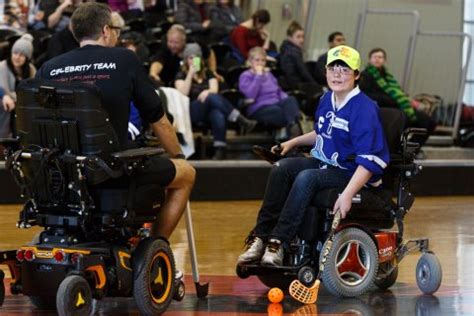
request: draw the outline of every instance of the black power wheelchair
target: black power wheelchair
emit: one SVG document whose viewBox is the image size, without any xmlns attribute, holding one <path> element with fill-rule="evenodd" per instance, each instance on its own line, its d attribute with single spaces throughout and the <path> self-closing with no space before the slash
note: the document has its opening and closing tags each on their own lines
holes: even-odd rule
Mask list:
<svg viewBox="0 0 474 316">
<path fill-rule="evenodd" d="M 326 189 L 317 193 L 307 211 L 297 237 L 285 250 L 283 266 L 271 267 L 263 266 L 258 262 L 237 264 L 236 274 L 241 278 L 246 278 L 251 275 L 256 275 L 266 286 L 287 289 L 293 280 L 297 280 L 305 286 L 310 288 L 316 280 L 326 243 L 332 242 L 332 247 L 327 256 L 321 278 L 326 289 L 333 295 L 344 297 L 354 297 L 364 294 L 374 285 L 382 289 L 387 289 L 395 283 L 398 275 L 398 264 L 410 251 L 417 250 L 422 252 L 416 268 L 416 278 L 418 286 L 423 293 L 431 294 L 437 291 L 441 283 L 442 273 L 440 262 L 429 248 L 429 240 L 426 238 L 403 240 L 404 230 L 404 218 L 414 202 L 414 197 L 410 192 L 410 182 L 422 168 L 414 162 L 415 156 L 419 149 L 419 144 L 408 141 L 413 135 L 427 133 L 424 129 L 405 129 L 405 116 L 400 110 L 380 108 L 382 122 L 391 154 L 391 161 L 387 167 L 383 179 L 383 188 L 364 188 L 353 198 L 351 210 L 346 218 L 340 222 L 332 241 L 327 241 L 333 219 L 332 208 L 343 188 Z M 260 148 L 256 152 L 269 161 L 282 158 Z M 391 230 L 395 223 L 398 229 Z"/>
<path fill-rule="evenodd" d="M 184 284 L 181 278 L 175 279 L 175 263 L 172 251 L 166 238 L 151 238 L 147 229 L 142 228 L 144 223 L 154 222 L 165 196 L 164 189 L 156 185 L 139 186 L 134 179 L 133 174 L 145 164 L 149 157 L 163 153 L 160 148 L 141 148 L 119 151 L 118 140 L 107 113 L 101 106 L 99 91 L 94 86 L 77 83 L 59 83 L 35 79 L 21 83 L 17 93 L 16 122 L 18 141 L 6 145 L 6 168 L 10 170 L 26 201 L 20 214 L 17 226 L 21 229 L 39 225 L 44 228 L 35 240 L 17 250 L 0 252 L 0 265 L 7 265 L 12 277 L 10 288 L 12 294 L 25 294 L 38 308 L 56 308 L 60 315 L 84 315 L 92 313 L 92 300 L 107 297 L 126 297 L 133 296 L 140 312 L 145 315 L 163 314 L 173 299 L 180 300 L 184 297 Z M 5 292 L 3 274 L 0 269 L 0 292 Z M 0 296 L 0 307 L 4 301 Z"/>
</svg>

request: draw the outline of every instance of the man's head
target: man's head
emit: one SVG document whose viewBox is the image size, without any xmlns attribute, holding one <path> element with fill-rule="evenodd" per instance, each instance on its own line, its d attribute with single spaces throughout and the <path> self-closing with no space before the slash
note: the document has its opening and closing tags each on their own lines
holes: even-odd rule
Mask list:
<svg viewBox="0 0 474 316">
<path fill-rule="evenodd" d="M 329 48 L 331 48 L 342 45 L 345 45 L 345 38 L 342 32 L 337 31 L 332 33 L 328 36 L 328 42 Z"/>
<path fill-rule="evenodd" d="M 289 26 L 287 30 L 287 39 L 295 45 L 302 48 L 304 45 L 304 30 L 300 24 L 295 21 L 293 21 Z"/>
<path fill-rule="evenodd" d="M 260 9 L 253 13 L 252 16 L 253 25 L 255 29 L 260 30 L 264 28 L 270 21 L 271 19 L 270 14 L 267 10 L 263 9 Z"/>
<path fill-rule="evenodd" d="M 182 53 L 186 44 L 186 33 L 185 29 L 182 25 L 176 24 L 175 24 L 168 30 L 166 38 L 167 38 L 167 46 L 170 51 L 175 55 Z"/>
<path fill-rule="evenodd" d="M 385 65 L 386 57 L 386 53 L 384 49 L 380 48 L 375 48 L 371 50 L 368 55 L 369 59 L 369 63 L 377 68 L 380 68 L 384 66 Z"/>
<path fill-rule="evenodd" d="M 71 18 L 72 31 L 74 36 L 79 43 L 86 41 L 96 41 L 104 46 L 115 46 L 117 39 L 117 33 L 114 29 L 112 21 L 112 16 L 110 8 L 105 4 L 93 2 L 88 2 L 80 5 L 74 12 Z"/>
</svg>

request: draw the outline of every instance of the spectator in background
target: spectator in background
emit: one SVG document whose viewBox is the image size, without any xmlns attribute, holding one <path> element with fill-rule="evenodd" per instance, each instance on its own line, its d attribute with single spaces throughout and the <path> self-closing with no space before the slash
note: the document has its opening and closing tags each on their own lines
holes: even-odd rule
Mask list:
<svg viewBox="0 0 474 316">
<path fill-rule="evenodd" d="M 237 122 L 241 127 L 244 134 L 250 131 L 255 127 L 256 122 L 249 120 L 245 117 L 226 99 L 222 96 L 218 94 L 218 83 L 212 72 L 206 69 L 205 64 L 202 60 L 202 54 L 200 46 L 197 43 L 187 44 L 183 54 L 183 64 L 182 71 L 176 76 L 175 86 L 179 91 L 190 98 L 190 108 L 192 124 L 195 127 L 201 127 L 209 124 L 211 128 L 214 139 L 214 159 L 218 160 L 225 159 L 226 153 L 226 121 Z"/>
<path fill-rule="evenodd" d="M 185 28 L 181 25 L 175 23 L 168 31 L 165 39 L 160 49 L 151 59 L 151 64 L 149 72 L 150 77 L 159 85 L 174 87 L 174 80 L 181 67 L 181 59 L 186 43 L 186 33 Z M 221 78 L 217 73 L 216 69 L 217 67 L 214 52 L 204 44 L 198 43 L 201 47 L 203 56 L 207 63 L 208 67 L 213 73 L 214 76 L 219 79 Z"/>
<path fill-rule="evenodd" d="M 283 41 L 280 50 L 280 66 L 286 80 L 288 86 L 293 89 L 298 89 L 301 84 L 309 83 L 310 84 L 316 84 L 316 82 L 305 65 L 303 57 L 304 37 L 304 30 L 298 22 L 294 21 L 289 25 L 287 32 L 287 39 Z"/>
<path fill-rule="evenodd" d="M 79 44 L 73 35 L 72 30 L 71 23 L 67 27 L 60 31 L 55 33 L 52 37 L 48 43 L 47 58 L 50 59 L 54 57 L 79 47 Z"/>
<path fill-rule="evenodd" d="M 41 0 L 39 5 L 39 9 L 44 12 L 44 22 L 47 27 L 48 28 L 56 32 L 58 32 L 69 26 L 70 18 L 74 10 L 83 0 Z"/>
<path fill-rule="evenodd" d="M 270 21 L 270 15 L 268 11 L 264 9 L 255 12 L 250 19 L 245 21 L 235 28 L 233 30 L 230 36 L 232 44 L 246 60 L 249 56 L 249 51 L 253 48 L 258 46 L 268 50 L 270 47 L 270 33 L 264 28 Z"/>
<path fill-rule="evenodd" d="M 211 22 L 212 34 L 211 32 L 212 40 L 217 42 L 222 40 L 230 35 L 233 29 L 243 22 L 243 18 L 242 13 L 239 7 L 234 4 L 234 0 L 217 0 L 216 4 L 211 6 L 209 10 L 209 14 Z"/>
<path fill-rule="evenodd" d="M 426 128 L 429 135 L 416 135 L 410 140 L 419 143 L 423 145 L 431 134 L 433 133 L 437 123 L 425 112 L 416 110 L 412 105 L 412 101 L 405 93 L 393 75 L 389 72 L 385 66 L 386 58 L 386 52 L 381 48 L 374 48 L 369 53 L 369 63 L 361 74 L 360 89 L 376 102 L 381 107 L 391 107 L 400 109 L 405 113 L 408 119 L 408 127 Z"/>
<path fill-rule="evenodd" d="M 128 32 L 123 34 L 120 38 L 120 46 L 124 47 L 134 52 L 142 63 L 148 62 L 150 58 L 150 52 L 149 48 L 145 45 L 145 37 L 141 34 L 137 32 Z"/>
<path fill-rule="evenodd" d="M 266 62 L 266 51 L 261 47 L 255 47 L 250 50 L 248 61 L 250 65 L 250 69 L 242 73 L 239 79 L 239 88 L 246 98 L 253 100 L 253 103 L 248 107 L 247 112 L 248 117 L 257 121 L 268 128 L 286 128 L 286 135 L 282 138 L 289 138 L 297 136 L 301 134 L 301 130 L 298 123 L 300 116 L 299 108 L 296 98 L 289 96 L 279 87 L 277 80 L 265 66 Z"/>
<path fill-rule="evenodd" d="M 317 82 L 322 86 L 326 86 L 327 88 L 326 72 L 327 52 L 321 55 L 320 55 L 317 61 L 316 67 L 313 71 L 315 77 Z M 329 50 L 337 46 L 345 45 L 346 41 L 344 36 L 342 32 L 337 31 L 332 33 L 328 36 L 328 42 Z"/>
<path fill-rule="evenodd" d="M 26 20 L 26 16 L 24 16 L 18 3 L 13 1 L 7 2 L 4 6 L 4 14 L 2 23 L 4 28 L 6 28 L 22 32 L 26 31 L 27 22 Z"/>
<path fill-rule="evenodd" d="M 11 120 L 11 111 L 15 109 L 16 95 L 15 90 L 19 82 L 22 80 L 35 77 L 36 69 L 31 62 L 33 54 L 33 37 L 29 34 L 25 34 L 13 44 L 10 58 L 7 59 L 0 62 L 0 86 L 3 90 L 5 95 L 2 100 L 2 106 L 0 109 L 0 137 L 11 137 L 12 133 Z"/>
<path fill-rule="evenodd" d="M 209 34 L 210 26 L 210 22 L 208 15 L 208 11 L 207 4 L 202 0 L 181 0 L 178 4 L 178 10 L 175 15 L 176 22 L 182 25 L 187 29 L 191 30 L 193 36 L 200 40 L 205 40 Z"/>
</svg>

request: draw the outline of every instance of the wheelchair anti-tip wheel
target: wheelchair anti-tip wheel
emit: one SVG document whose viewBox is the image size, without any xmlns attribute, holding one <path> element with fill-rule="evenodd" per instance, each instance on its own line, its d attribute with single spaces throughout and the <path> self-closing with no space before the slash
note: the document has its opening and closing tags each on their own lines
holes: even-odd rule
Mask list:
<svg viewBox="0 0 474 316">
<path fill-rule="evenodd" d="M 420 290 L 425 294 L 432 294 L 436 292 L 439 288 L 441 284 L 442 278 L 442 270 L 441 265 L 437 257 L 432 253 L 427 252 L 422 255 L 418 261 L 416 268 L 416 278 L 417 284 Z"/>
<path fill-rule="evenodd" d="M 316 275 L 315 271 L 312 267 L 306 266 L 305 266 L 298 270 L 298 280 L 303 284 L 308 287 L 311 287 L 315 281 L 316 279 Z"/>
<path fill-rule="evenodd" d="M 0 268 L 0 306 L 2 306 L 5 298 L 5 294 L 4 277 L 4 273 Z"/>
<path fill-rule="evenodd" d="M 176 286 L 174 296 L 173 294 L 173 299 L 177 301 L 181 301 L 184 299 L 185 293 L 185 286 L 183 281 L 179 281 Z"/>
<path fill-rule="evenodd" d="M 168 243 L 160 239 L 144 239 L 139 245 L 133 256 L 133 264 L 134 282 L 133 295 L 138 308 L 143 315 L 157 315 L 165 312 L 172 300 L 175 292 L 175 284 L 174 280 L 175 274 L 175 264 L 173 255 Z"/>
<path fill-rule="evenodd" d="M 92 310 L 92 296 L 91 289 L 87 281 L 82 276 L 74 275 L 69 275 L 60 284 L 56 297 L 56 307 L 59 316 L 76 316 L 89 315 Z"/>
<path fill-rule="evenodd" d="M 387 289 L 394 285 L 397 279 L 398 275 L 398 266 L 396 266 L 389 274 L 383 277 L 381 277 L 377 276 L 374 281 L 374 284 L 379 288 L 383 290 Z M 382 269 L 382 266 L 379 266 L 379 270 L 383 270 Z"/>
<path fill-rule="evenodd" d="M 377 248 L 372 238 L 365 232 L 357 228 L 347 228 L 338 232 L 334 237 L 332 248 L 328 255 L 322 276 L 323 283 L 328 290 L 334 295 L 346 297 L 353 297 L 361 295 L 370 289 L 377 274 L 378 268 L 378 257 Z"/>
</svg>

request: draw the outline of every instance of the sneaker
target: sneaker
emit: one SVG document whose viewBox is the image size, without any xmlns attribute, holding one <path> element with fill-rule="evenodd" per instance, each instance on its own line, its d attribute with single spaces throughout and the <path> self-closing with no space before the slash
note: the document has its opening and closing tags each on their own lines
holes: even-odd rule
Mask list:
<svg viewBox="0 0 474 316">
<path fill-rule="evenodd" d="M 243 135 L 245 135 L 250 132 L 256 127 L 257 123 L 257 121 L 255 120 L 251 120 L 242 115 L 239 115 L 237 119 L 237 123 L 239 124 L 240 128 L 240 133 Z"/>
<path fill-rule="evenodd" d="M 281 266 L 283 262 L 283 255 L 284 257 L 283 248 L 280 240 L 274 239 L 270 239 L 269 243 L 267 245 L 261 261 L 262 266 L 263 265 L 272 266 Z"/>
<path fill-rule="evenodd" d="M 246 242 L 246 251 L 238 257 L 238 258 L 237 264 L 250 262 L 259 260 L 262 256 L 265 248 L 264 249 L 264 244 L 262 239 L 258 237 L 254 236 L 256 237 L 249 237 Z"/>
<path fill-rule="evenodd" d="M 177 269 L 175 271 L 175 280 L 180 280 L 182 279 L 184 275 L 182 271 Z"/>
</svg>

